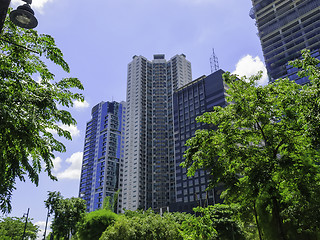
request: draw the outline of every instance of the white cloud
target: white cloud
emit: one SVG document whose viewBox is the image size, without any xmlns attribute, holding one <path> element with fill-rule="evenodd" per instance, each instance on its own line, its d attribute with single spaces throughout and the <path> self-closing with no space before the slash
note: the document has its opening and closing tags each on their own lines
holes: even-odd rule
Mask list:
<svg viewBox="0 0 320 240">
<path fill-rule="evenodd" d="M 69 131 L 72 137 L 75 137 L 80 136 L 80 130 L 76 127 L 78 126 L 73 125 L 67 126 L 69 125 L 60 124 L 60 126 L 58 126 L 65 130 Z"/>
<path fill-rule="evenodd" d="M 74 103 L 74 108 L 78 109 L 82 109 L 87 108 L 90 106 L 88 102 L 84 100 L 83 102 L 76 100 L 72 103 Z"/>
<path fill-rule="evenodd" d="M 31 6 L 32 9 L 35 10 L 39 11 L 42 15 L 43 13 L 43 9 L 45 5 L 46 4 L 50 2 L 52 2 L 55 0 L 33 0 Z M 12 3 L 14 7 L 16 7 L 20 5 L 24 4 L 24 2 L 20 0 L 12 0 Z"/>
<path fill-rule="evenodd" d="M 67 126 L 69 125 L 61 124 L 61 122 L 58 126 L 64 130 L 66 130 L 70 132 L 71 136 L 72 137 L 76 137 L 80 136 L 80 130 L 76 127 L 78 126 L 73 125 Z M 54 129 L 50 129 L 48 128 L 45 130 L 53 134 L 57 134 L 57 133 Z"/>
<path fill-rule="evenodd" d="M 81 168 L 82 162 L 83 152 L 77 152 L 73 154 L 72 155 L 72 156 L 65 161 L 70 164 L 72 164 L 65 170 L 57 174 L 58 179 L 66 179 L 79 180 L 80 178 Z"/>
<path fill-rule="evenodd" d="M 35 222 L 35 225 L 39 226 L 39 230 L 37 240 L 42 240 L 43 238 L 44 231 L 46 222 L 44 221 L 37 221 L 39 222 Z M 50 228 L 51 222 L 52 221 L 48 221 L 47 229 L 46 234 L 47 236 L 49 232 L 51 232 Z"/>
<path fill-rule="evenodd" d="M 54 167 L 53 171 L 57 172 L 61 167 L 61 165 L 62 159 L 59 157 L 55 157 L 57 158 L 53 159 L 53 163 Z"/>
<path fill-rule="evenodd" d="M 250 55 L 246 55 L 246 56 L 240 59 L 236 65 L 236 70 L 232 73 L 235 74 L 236 74 L 242 77 L 242 76 L 246 76 L 249 77 L 253 75 L 258 73 L 260 71 L 264 72 L 263 73 L 261 80 L 257 83 L 260 85 L 265 85 L 269 82 L 268 81 L 267 71 L 264 64 L 258 56 L 254 57 Z"/>
</svg>

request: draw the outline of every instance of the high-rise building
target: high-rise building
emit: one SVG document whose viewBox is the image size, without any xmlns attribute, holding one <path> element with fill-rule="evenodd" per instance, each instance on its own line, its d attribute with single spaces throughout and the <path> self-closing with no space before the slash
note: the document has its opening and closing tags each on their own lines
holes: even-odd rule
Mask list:
<svg viewBox="0 0 320 240">
<path fill-rule="evenodd" d="M 117 103 L 119 102 L 102 102 L 93 107 L 91 113 L 92 117 L 91 120 L 87 122 L 81 175 L 80 184 L 79 196 L 86 201 L 87 211 L 93 211 L 102 207 L 103 201 L 106 196 L 110 196 L 112 198 L 121 186 L 120 178 L 122 177 L 121 169 L 123 152 L 121 134 L 124 128 L 123 117 L 124 119 L 126 106 L 125 102 Z M 121 209 L 121 202 L 119 202 L 118 209 Z"/>
<path fill-rule="evenodd" d="M 320 58 L 319 49 L 320 51 L 320 0 L 252 0 L 253 7 L 249 15 L 255 19 L 266 65 L 269 77 L 271 82 L 281 77 L 288 77 L 300 84 L 305 84 L 308 80 L 307 78 L 298 78 L 296 75 L 297 70 L 287 65 L 288 61 L 301 57 L 301 50 L 306 48 L 311 50 L 314 57 Z"/>
<path fill-rule="evenodd" d="M 125 140 L 124 173 L 122 193 L 122 200 L 123 208 L 132 210 L 152 208 L 156 210 L 168 206 L 170 201 L 175 199 L 175 175 L 174 152 L 173 125 L 173 92 L 180 87 L 192 81 L 191 64 L 186 60 L 186 56 L 182 54 L 173 57 L 167 61 L 164 54 L 156 54 L 151 62 L 143 56 L 134 56 L 132 61 L 128 64 L 127 87 L 127 107 Z"/>
<path fill-rule="evenodd" d="M 222 76 L 224 72 L 223 70 L 219 70 L 207 76 L 203 76 L 178 89 L 174 94 L 173 100 L 174 102 L 174 134 L 175 150 L 176 172 L 176 200 L 170 204 L 170 211 L 174 211 L 191 212 L 194 207 L 217 203 L 221 201 L 219 197 L 220 196 L 221 188 L 216 188 L 209 191 L 205 190 L 208 186 L 210 177 L 209 173 L 203 170 L 197 170 L 194 177 L 187 177 L 186 170 L 185 168 L 180 167 L 180 163 L 184 161 L 184 153 L 187 148 L 185 144 L 188 139 L 194 136 L 196 130 L 209 127 L 204 124 L 196 122 L 195 118 L 205 112 L 212 111 L 214 106 L 226 106 L 225 92 L 226 88 Z"/>
</svg>

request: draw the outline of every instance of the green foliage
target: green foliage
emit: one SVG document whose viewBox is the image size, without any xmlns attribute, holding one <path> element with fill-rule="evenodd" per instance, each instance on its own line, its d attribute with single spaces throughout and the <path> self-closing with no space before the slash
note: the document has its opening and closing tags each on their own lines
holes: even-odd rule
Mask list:
<svg viewBox="0 0 320 240">
<path fill-rule="evenodd" d="M 106 196 L 103 201 L 103 206 L 102 204 L 103 209 L 112 211 L 112 206 L 110 196 Z"/>
<path fill-rule="evenodd" d="M 129 214 L 120 216 L 118 220 L 112 225 L 110 225 L 102 235 L 100 239 L 103 240 L 142 240 L 140 239 L 149 240 L 169 240 L 174 239 L 176 240 L 183 239 L 179 231 L 179 224 L 175 221 L 175 217 L 170 213 L 166 213 L 162 216 L 161 216 L 150 211 L 144 213 L 139 211 L 137 214 L 132 214 L 135 212 L 129 211 Z"/>
<path fill-rule="evenodd" d="M 170 212 L 171 218 L 172 216 L 173 221 L 181 225 L 182 223 L 188 219 L 193 216 L 193 215 L 183 212 L 172 212 L 171 214 Z M 165 214 L 167 214 L 166 212 Z"/>
<path fill-rule="evenodd" d="M 72 108 L 74 99 L 83 101 L 83 96 L 78 93 L 73 93 L 71 89 L 83 89 L 81 82 L 75 78 L 66 78 L 55 82 L 55 75 L 48 69 L 46 62 L 52 62 L 60 66 L 65 72 L 69 72 L 69 65 L 64 61 L 62 51 L 56 46 L 53 38 L 49 35 L 39 34 L 34 30 L 28 30 L 17 27 L 7 18 L 5 22 L 3 31 L 0 40 L 0 151 L 0 210 L 4 213 L 11 211 L 11 196 L 17 179 L 24 181 L 26 176 L 35 184 L 38 185 L 39 175 L 44 165 L 44 170 L 52 180 L 56 180 L 51 171 L 53 167 L 52 160 L 54 156 L 53 152 L 65 152 L 65 147 L 61 142 L 54 138 L 52 131 L 56 132 L 58 136 L 71 139 L 70 133 L 60 127 L 60 124 L 70 125 L 77 123 L 67 110 L 58 109 L 58 105 Z M 41 80 L 35 81 L 38 76 Z"/>
<path fill-rule="evenodd" d="M 69 239 L 70 232 L 73 236 L 76 233 L 78 224 L 83 218 L 85 214 L 86 208 L 86 204 L 85 200 L 78 198 L 73 198 L 75 197 L 65 199 L 61 196 L 60 192 L 48 192 L 48 198 L 45 202 L 46 207 L 49 209 L 49 214 L 54 214 L 54 218 L 51 225 L 52 230 L 55 237 L 54 239 Z"/>
<path fill-rule="evenodd" d="M 109 210 L 104 209 L 100 209 L 86 214 L 82 222 L 79 223 L 78 228 L 78 236 L 80 240 L 86 240 L 88 239 L 93 240 L 98 240 L 109 225 L 113 224 L 116 220 L 118 216 L 118 215 L 113 212 Z"/>
<path fill-rule="evenodd" d="M 217 239 L 222 240 L 238 239 L 237 240 L 245 239 L 245 235 L 241 228 L 239 222 L 235 219 L 238 211 L 238 206 L 233 204 L 229 205 L 220 204 L 216 204 L 205 208 L 198 207 L 193 210 L 197 213 L 200 213 L 201 216 L 209 216 L 212 221 L 212 226 L 217 232 Z"/>
<path fill-rule="evenodd" d="M 194 240 L 201 239 L 205 240 L 206 239 L 229 240 L 236 239 L 238 240 L 245 239 L 245 235 L 240 225 L 236 220 L 236 213 L 239 209 L 234 205 L 217 204 L 206 208 L 198 207 L 193 209 L 197 216 L 188 215 L 182 223 L 181 226 L 181 232 L 183 239 L 187 239 Z"/>
<path fill-rule="evenodd" d="M 240 79 L 228 73 L 223 76 L 229 87 L 227 91 L 229 105 L 224 108 L 217 106 L 213 110 L 197 118 L 197 121 L 217 126 L 216 130 L 208 129 L 198 130 L 193 138 L 187 141 L 189 148 L 185 153 L 186 161 L 181 165 L 188 168 L 188 174 L 192 175 L 196 169 L 202 168 L 210 171 L 212 176 L 211 187 L 224 183 L 226 190 L 223 195 L 227 203 L 239 203 L 246 219 L 255 219 L 256 224 L 263 239 L 314 239 L 319 230 L 320 212 L 320 180 L 319 157 L 320 137 L 320 69 L 316 66 L 320 61 L 311 58 L 309 51 L 303 51 L 303 60 L 296 60 L 293 66 L 302 68 L 302 76 L 308 76 L 311 81 L 309 85 L 301 86 L 287 79 L 280 79 L 273 83 L 263 86 L 257 86 L 257 81 L 261 78 L 261 73 L 248 79 L 244 77 Z M 273 232 L 272 237 L 269 233 L 268 228 Z"/>
<path fill-rule="evenodd" d="M 181 226 L 181 234 L 185 240 L 198 240 L 196 239 L 203 240 L 213 240 L 218 239 L 217 236 L 217 232 L 215 228 L 213 226 L 213 221 L 210 216 L 211 215 L 205 214 L 204 215 L 200 217 L 201 216 L 197 217 L 191 216 L 184 221 Z"/>
<path fill-rule="evenodd" d="M 117 211 L 118 195 L 119 197 L 120 190 L 119 190 L 115 192 L 112 196 L 113 197 L 107 196 L 104 198 L 102 208 L 108 210 L 112 211 L 116 213 Z"/>
<path fill-rule="evenodd" d="M 54 237 L 52 233 L 53 232 L 49 232 L 47 236 L 46 237 L 47 240 L 52 240 Z"/>
<path fill-rule="evenodd" d="M 15 217 L 5 217 L 7 218 L 2 218 L 0 221 L 0 239 L 3 240 L 18 240 L 22 239 L 23 234 L 25 225 L 25 220 L 27 220 L 23 217 L 21 218 Z M 37 239 L 37 235 L 39 227 L 35 225 L 31 222 L 31 219 L 28 219 L 27 225 L 25 233 L 25 239 L 28 239 L 33 240 Z"/>
</svg>

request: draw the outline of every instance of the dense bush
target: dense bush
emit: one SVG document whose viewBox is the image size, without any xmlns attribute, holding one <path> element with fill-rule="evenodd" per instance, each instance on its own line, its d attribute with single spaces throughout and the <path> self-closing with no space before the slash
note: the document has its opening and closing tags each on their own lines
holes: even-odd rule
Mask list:
<svg viewBox="0 0 320 240">
<path fill-rule="evenodd" d="M 180 224 L 175 221 L 175 217 L 169 213 L 162 216 L 151 212 L 143 213 L 137 213 L 131 212 L 126 215 L 122 216 L 112 225 L 108 227 L 101 237 L 100 240 L 160 240 L 176 240 L 183 239 L 179 229 Z"/>
<path fill-rule="evenodd" d="M 151 211 L 126 211 L 124 215 L 120 216 L 114 224 L 109 226 L 99 240 L 167 240 L 177 240 L 181 239 L 188 240 L 226 240 L 233 239 L 242 240 L 246 238 L 243 231 L 235 217 L 236 215 L 237 207 L 233 205 L 231 206 L 220 204 L 217 205 L 204 208 L 199 207 L 194 209 L 197 215 L 197 216 L 184 213 L 164 213 L 162 216 Z"/>
<path fill-rule="evenodd" d="M 109 210 L 104 209 L 100 209 L 89 213 L 84 217 L 83 221 L 79 223 L 78 228 L 78 238 L 81 240 L 98 240 L 109 225 L 113 224 L 118 217 L 118 215 L 113 212 Z"/>
</svg>

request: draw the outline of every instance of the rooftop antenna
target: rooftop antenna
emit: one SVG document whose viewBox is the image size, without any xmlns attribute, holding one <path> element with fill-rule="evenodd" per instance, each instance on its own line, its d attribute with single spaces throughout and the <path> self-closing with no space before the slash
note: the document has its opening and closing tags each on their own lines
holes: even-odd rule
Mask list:
<svg viewBox="0 0 320 240">
<path fill-rule="evenodd" d="M 212 50 L 212 54 L 210 58 L 211 73 L 213 73 L 217 71 L 218 69 L 219 71 L 219 66 L 218 59 L 214 51 L 214 47 Z"/>
</svg>

